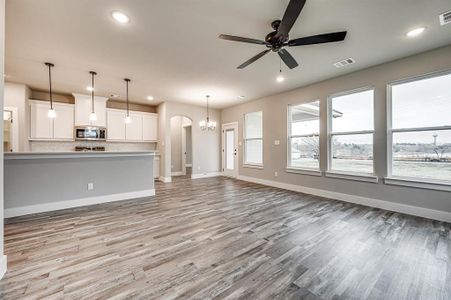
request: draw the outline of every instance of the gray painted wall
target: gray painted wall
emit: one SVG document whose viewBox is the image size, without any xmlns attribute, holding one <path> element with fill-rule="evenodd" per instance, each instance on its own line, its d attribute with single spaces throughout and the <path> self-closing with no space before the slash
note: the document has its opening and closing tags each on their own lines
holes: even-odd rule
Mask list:
<svg viewBox="0 0 451 300">
<path fill-rule="evenodd" d="M 5 160 L 5 208 L 11 208 L 92 197 L 154 189 L 153 170 L 153 156 L 134 156 L 132 157 L 112 157 L 78 158 L 41 159 L 19 160 Z M 86 186 L 90 182 L 94 183 L 94 190 L 88 191 Z"/>
<path fill-rule="evenodd" d="M 243 167 L 243 147 L 239 147 L 239 174 L 257 178 L 304 186 L 317 189 L 327 190 L 364 197 L 383 200 L 444 211 L 451 212 L 451 193 L 424 189 L 384 185 L 381 181 L 379 184 L 287 173 L 285 170 L 287 161 L 287 105 L 300 103 L 318 99 L 321 101 L 321 154 L 321 170 L 325 170 L 327 162 L 326 109 L 326 100 L 329 95 L 372 85 L 375 89 L 375 140 L 374 151 L 375 171 L 378 176 L 382 177 L 387 175 L 386 108 L 387 84 L 392 81 L 451 68 L 451 45 L 439 49 L 374 67 L 361 71 L 304 87 L 288 92 L 264 98 L 229 108 L 223 110 L 221 115 L 222 123 L 239 122 L 239 139 L 243 141 L 243 117 L 245 113 L 262 110 L 264 122 L 263 126 L 264 134 L 264 166 L 262 170 Z M 273 145 L 276 139 L 280 140 L 280 146 Z M 278 171 L 278 178 L 273 174 Z"/>
<path fill-rule="evenodd" d="M 166 102 L 158 106 L 159 120 L 159 136 L 158 147 L 161 159 L 160 170 L 161 177 L 171 177 L 171 147 L 170 124 L 170 119 L 174 116 L 184 116 L 192 120 L 192 142 L 193 148 L 192 156 L 193 166 L 192 170 L 193 175 L 200 174 L 206 174 L 220 172 L 220 163 L 221 159 L 220 150 L 221 129 L 220 131 L 221 115 L 218 109 L 210 109 L 210 117 L 217 122 L 217 127 L 215 131 L 211 132 L 207 132 L 201 131 L 198 125 L 200 121 L 206 117 L 206 108 L 204 107 L 171 102 Z"/>
<path fill-rule="evenodd" d="M 192 126 L 187 126 L 186 128 L 185 126 L 186 138 L 186 164 L 192 164 L 192 133 L 191 135 L 192 130 Z"/>
<path fill-rule="evenodd" d="M 175 116 L 170 119 L 171 135 L 171 172 L 182 172 L 182 116 Z"/>
</svg>

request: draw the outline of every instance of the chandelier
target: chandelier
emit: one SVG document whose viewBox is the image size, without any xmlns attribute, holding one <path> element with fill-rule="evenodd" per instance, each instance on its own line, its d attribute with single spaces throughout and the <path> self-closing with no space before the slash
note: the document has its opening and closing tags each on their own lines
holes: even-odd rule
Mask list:
<svg viewBox="0 0 451 300">
<path fill-rule="evenodd" d="M 210 96 L 208 95 L 206 96 L 207 100 L 207 114 L 206 119 L 199 122 L 200 129 L 204 131 L 208 130 L 209 131 L 214 131 L 216 127 L 216 122 L 211 120 L 210 121 L 209 112 L 209 100 Z"/>
</svg>

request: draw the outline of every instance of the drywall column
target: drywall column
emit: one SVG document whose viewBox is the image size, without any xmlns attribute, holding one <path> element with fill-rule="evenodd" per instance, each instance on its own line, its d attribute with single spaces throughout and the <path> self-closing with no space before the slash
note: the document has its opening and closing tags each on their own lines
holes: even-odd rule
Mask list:
<svg viewBox="0 0 451 300">
<path fill-rule="evenodd" d="M 4 195 L 3 188 L 3 180 L 4 176 L 3 167 L 3 147 L 1 147 L 0 152 L 0 172 L 1 176 L 0 181 L 0 279 L 2 278 L 6 271 L 7 266 L 6 261 L 6 257 L 4 254 L 4 230 L 3 226 L 4 222 L 4 208 L 3 210 L 4 203 L 3 199 Z M 5 0 L 0 0 L 0 72 L 3 76 L 4 72 L 4 49 L 5 27 Z M 2 75 L 0 82 L 0 108 L 3 112 L 4 102 L 4 78 Z M 0 122 L 0 139 L 3 140 L 3 122 Z"/>
</svg>

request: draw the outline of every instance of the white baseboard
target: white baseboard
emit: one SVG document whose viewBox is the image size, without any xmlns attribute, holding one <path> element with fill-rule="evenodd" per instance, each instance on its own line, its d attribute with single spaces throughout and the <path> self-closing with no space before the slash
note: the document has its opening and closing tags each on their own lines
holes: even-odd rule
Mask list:
<svg viewBox="0 0 451 300">
<path fill-rule="evenodd" d="M 26 206 L 12 208 L 8 208 L 4 210 L 4 214 L 5 218 L 20 216 L 30 214 L 45 212 L 91 205 L 125 200 L 145 197 L 154 196 L 155 194 L 155 189 L 149 189 L 151 190 L 146 190 L 131 192 L 114 194 L 108 195 L 77 199 L 48 203 Z"/>
<path fill-rule="evenodd" d="M 357 196 L 348 194 L 340 193 L 332 191 L 316 189 L 303 186 L 279 182 L 252 177 L 239 175 L 237 179 L 255 183 L 279 188 L 318 196 L 363 205 L 387 210 L 422 217 L 447 222 L 451 222 L 451 213 L 442 211 L 434 210 L 426 208 L 414 206 L 382 200 Z"/>
<path fill-rule="evenodd" d="M 191 177 L 193 179 L 198 179 L 202 178 L 215 177 L 220 176 L 223 174 L 220 172 L 212 172 L 210 173 L 196 174 L 192 174 Z"/>
<path fill-rule="evenodd" d="M 177 171 L 175 172 L 171 172 L 171 176 L 180 176 L 184 175 L 184 172 L 182 171 Z"/>
<path fill-rule="evenodd" d="M 0 279 L 2 279 L 7 270 L 7 257 L 8 256 L 4 255 L 0 258 Z"/>
<path fill-rule="evenodd" d="M 161 176 L 159 177 L 159 181 L 160 181 L 164 183 L 168 183 L 172 182 L 172 178 L 171 177 L 167 177 Z"/>
</svg>

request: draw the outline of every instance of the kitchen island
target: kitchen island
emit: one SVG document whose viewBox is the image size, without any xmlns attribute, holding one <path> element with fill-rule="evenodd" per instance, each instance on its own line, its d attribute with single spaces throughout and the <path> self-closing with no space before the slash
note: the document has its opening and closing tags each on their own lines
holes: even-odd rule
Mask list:
<svg viewBox="0 0 451 300">
<path fill-rule="evenodd" d="M 143 152 L 36 152 L 4 153 L 4 199 L 5 217 L 10 217 L 82 206 L 129 199 L 148 197 L 155 195 L 153 167 L 155 151 L 147 151 Z"/>
</svg>

